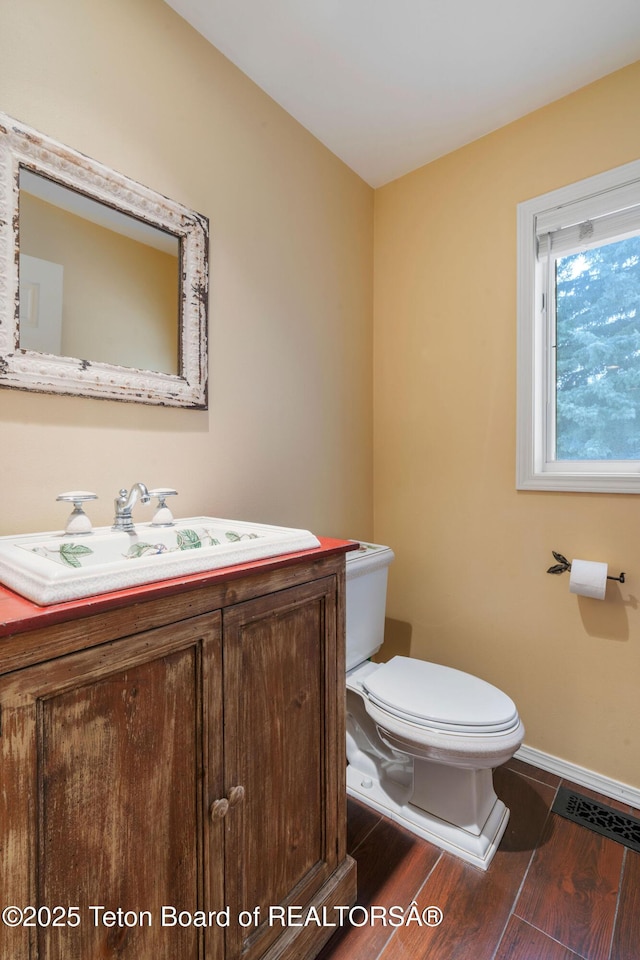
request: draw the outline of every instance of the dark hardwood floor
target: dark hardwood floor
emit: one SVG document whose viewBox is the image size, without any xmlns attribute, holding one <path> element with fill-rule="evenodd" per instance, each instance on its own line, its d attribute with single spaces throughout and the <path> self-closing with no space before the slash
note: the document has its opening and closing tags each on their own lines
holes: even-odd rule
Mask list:
<svg viewBox="0 0 640 960">
<path fill-rule="evenodd" d="M 507 831 L 488 871 L 482 871 L 416 837 L 357 802 L 349 800 L 350 852 L 358 862 L 358 904 L 365 909 L 352 913 L 354 924 L 338 930 L 326 946 L 320 960 L 501 960 L 640 960 L 640 854 L 549 811 L 560 783 L 637 817 L 638 811 L 515 759 L 495 772 L 496 790 L 512 812 Z M 396 927 L 384 922 L 381 907 L 401 906 L 408 921 L 413 902 L 421 917 L 432 918 L 426 908 L 435 907 L 442 911 L 442 922 L 430 928 L 423 919 Z"/>
</svg>

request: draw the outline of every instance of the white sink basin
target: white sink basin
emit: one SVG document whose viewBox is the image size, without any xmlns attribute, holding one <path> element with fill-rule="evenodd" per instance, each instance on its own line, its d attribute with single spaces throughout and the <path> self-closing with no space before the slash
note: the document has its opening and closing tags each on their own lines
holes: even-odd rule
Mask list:
<svg viewBox="0 0 640 960">
<path fill-rule="evenodd" d="M 135 533 L 113 531 L 108 527 L 98 528 L 88 535 L 76 536 L 55 532 L 0 537 L 0 582 L 38 604 L 49 605 L 139 585 L 318 547 L 318 540 L 310 531 L 207 517 L 195 517 L 176 521 L 173 527 L 160 527 L 147 523 L 136 524 Z"/>
</svg>

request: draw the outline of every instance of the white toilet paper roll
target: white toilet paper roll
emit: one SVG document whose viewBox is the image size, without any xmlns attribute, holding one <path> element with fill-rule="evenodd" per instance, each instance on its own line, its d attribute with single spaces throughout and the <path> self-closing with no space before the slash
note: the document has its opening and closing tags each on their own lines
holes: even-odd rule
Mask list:
<svg viewBox="0 0 640 960">
<path fill-rule="evenodd" d="M 570 592 L 583 596 L 602 600 L 605 596 L 608 570 L 608 563 L 596 562 L 577 559 L 571 562 L 570 583 Z"/>
</svg>

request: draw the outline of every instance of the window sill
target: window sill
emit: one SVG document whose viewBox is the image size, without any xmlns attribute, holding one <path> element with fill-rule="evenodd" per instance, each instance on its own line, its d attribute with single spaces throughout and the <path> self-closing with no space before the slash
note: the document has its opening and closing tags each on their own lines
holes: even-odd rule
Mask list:
<svg viewBox="0 0 640 960">
<path fill-rule="evenodd" d="M 578 469 L 574 470 L 559 469 L 559 465 L 554 464 L 547 470 L 538 472 L 519 467 L 516 480 L 516 488 L 522 490 L 558 492 L 603 493 L 640 494 L 640 464 L 636 471 L 608 473 L 603 471 L 596 473 Z"/>
</svg>

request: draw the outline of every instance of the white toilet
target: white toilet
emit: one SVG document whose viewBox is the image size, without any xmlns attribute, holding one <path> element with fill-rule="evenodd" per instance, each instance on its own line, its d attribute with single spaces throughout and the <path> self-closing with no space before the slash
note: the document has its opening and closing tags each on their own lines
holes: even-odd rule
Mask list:
<svg viewBox="0 0 640 960">
<path fill-rule="evenodd" d="M 524 729 L 513 701 L 497 688 L 476 677 L 448 667 L 406 657 L 395 657 L 387 663 L 377 664 L 369 660 L 383 643 L 388 568 L 395 555 L 387 546 L 361 544 L 360 549 L 346 554 L 347 740 L 347 792 L 418 835 L 481 868 L 487 869 L 505 830 L 510 812 L 494 792 L 492 770 L 510 759 L 523 741 Z"/>
</svg>

